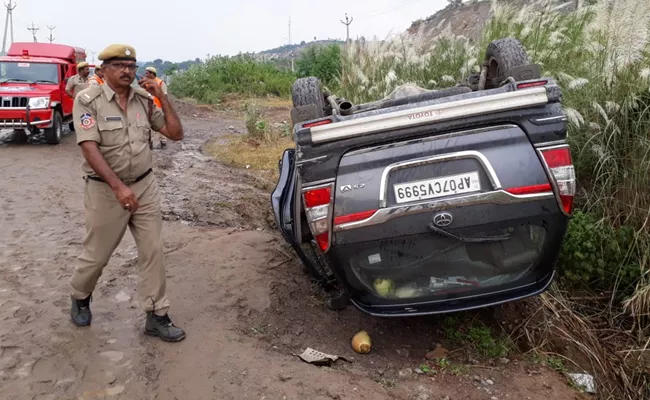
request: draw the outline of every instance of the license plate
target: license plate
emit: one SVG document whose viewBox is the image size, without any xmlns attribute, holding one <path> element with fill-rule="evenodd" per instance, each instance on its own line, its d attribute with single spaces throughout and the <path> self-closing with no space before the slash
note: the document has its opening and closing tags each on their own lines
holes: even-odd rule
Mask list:
<svg viewBox="0 0 650 400">
<path fill-rule="evenodd" d="M 397 203 L 401 203 L 431 199 L 451 195 L 480 191 L 480 183 L 478 171 L 456 175 L 394 185 L 395 197 Z"/>
</svg>

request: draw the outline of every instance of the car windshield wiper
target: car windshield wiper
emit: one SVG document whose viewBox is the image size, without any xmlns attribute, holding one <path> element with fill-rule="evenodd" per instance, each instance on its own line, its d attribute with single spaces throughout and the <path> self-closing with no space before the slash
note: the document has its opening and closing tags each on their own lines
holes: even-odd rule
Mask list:
<svg viewBox="0 0 650 400">
<path fill-rule="evenodd" d="M 38 79 L 40 80 L 37 80 L 33 82 L 30 83 L 47 83 L 56 84 L 57 82 L 49 80 L 44 80 Z"/>
<path fill-rule="evenodd" d="M 29 82 L 28 80 L 15 78 L 8 78 L 0 80 L 0 83 L 13 82 Z"/>
<path fill-rule="evenodd" d="M 432 223 L 429 224 L 429 229 L 434 232 L 442 236 L 458 240 L 465 243 L 484 243 L 504 241 L 510 239 L 511 235 L 507 234 L 490 236 L 480 237 L 474 237 L 470 238 L 458 236 L 437 227 Z"/>
</svg>

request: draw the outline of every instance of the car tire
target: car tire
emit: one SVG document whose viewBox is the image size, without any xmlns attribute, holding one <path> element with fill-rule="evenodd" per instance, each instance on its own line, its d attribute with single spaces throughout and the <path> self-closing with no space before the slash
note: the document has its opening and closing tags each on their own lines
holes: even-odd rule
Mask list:
<svg viewBox="0 0 650 400">
<path fill-rule="evenodd" d="M 292 100 L 293 104 L 292 117 L 292 121 L 293 125 L 306 121 L 321 118 L 328 115 L 328 108 L 324 92 L 320 80 L 315 77 L 298 78 L 292 86 Z"/>
<path fill-rule="evenodd" d="M 504 38 L 492 42 L 488 45 L 485 57 L 485 65 L 488 69 L 487 74 L 486 89 L 498 87 L 499 84 L 510 76 L 513 68 L 529 64 L 529 58 L 524 47 L 519 40 L 512 38 Z"/>
<path fill-rule="evenodd" d="M 45 139 L 46 143 L 51 145 L 60 144 L 63 133 L 63 121 L 60 113 L 56 109 L 53 113 L 52 127 L 44 129 Z"/>
</svg>

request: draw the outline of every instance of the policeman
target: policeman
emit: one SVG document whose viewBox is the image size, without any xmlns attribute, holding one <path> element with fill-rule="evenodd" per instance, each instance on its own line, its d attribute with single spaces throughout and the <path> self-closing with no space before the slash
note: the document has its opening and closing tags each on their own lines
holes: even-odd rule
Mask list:
<svg viewBox="0 0 650 400">
<path fill-rule="evenodd" d="M 90 72 L 89 64 L 84 61 L 77 63 L 77 74 L 71 77 L 68 81 L 66 85 L 65 91 L 70 97 L 74 98 L 79 92 L 88 87 L 88 76 Z"/>
<path fill-rule="evenodd" d="M 91 86 L 100 86 L 104 84 L 103 80 L 104 76 L 103 72 L 101 69 L 101 65 L 97 65 L 96 67 L 95 65 L 95 72 L 93 76 L 88 79 L 88 85 Z"/>
<path fill-rule="evenodd" d="M 147 315 L 144 333 L 172 342 L 185 339 L 185 332 L 173 324 L 167 313 L 170 306 L 166 293 L 166 279 L 163 255 L 161 200 L 158 183 L 152 171 L 152 155 L 149 145 L 151 130 L 158 131 L 174 142 L 183 139 L 184 133 L 178 116 L 161 88 L 148 78 L 143 78 L 138 84 L 148 88 L 131 87 L 137 69 L 135 49 L 129 45 L 113 44 L 99 54 L 105 77 L 105 85 L 89 87 L 78 94 L 73 105 L 73 118 L 77 139 L 84 157 L 82 168 L 85 174 L 85 210 L 86 232 L 83 251 L 79 257 L 76 269 L 70 281 L 72 292 L 71 319 L 78 327 L 91 325 L 90 299 L 98 280 L 115 249 L 119 245 L 128 226 L 136 242 L 139 264 L 137 289 L 139 303 Z M 162 107 L 158 108 L 153 103 L 153 95 L 159 99 Z"/>
<path fill-rule="evenodd" d="M 145 69 L 145 77 L 154 80 L 161 88 L 164 94 L 168 94 L 166 83 L 161 79 L 157 75 L 157 71 L 155 67 L 150 66 Z M 165 138 L 162 134 L 158 134 L 155 136 L 159 139 L 161 148 L 166 148 L 166 143 Z M 154 97 L 154 104 L 160 108 L 161 108 L 161 104 L 158 98 Z"/>
</svg>

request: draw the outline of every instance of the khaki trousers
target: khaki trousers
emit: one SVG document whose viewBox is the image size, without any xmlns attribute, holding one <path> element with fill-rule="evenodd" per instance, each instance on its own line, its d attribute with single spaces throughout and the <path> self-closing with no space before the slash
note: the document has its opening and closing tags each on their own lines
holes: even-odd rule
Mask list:
<svg viewBox="0 0 650 400">
<path fill-rule="evenodd" d="M 128 226 L 134 238 L 138 251 L 138 277 L 137 288 L 139 304 L 144 311 L 153 311 L 158 315 L 165 315 L 170 305 L 166 295 L 166 279 L 163 256 L 161 200 L 155 175 L 151 173 L 147 177 L 130 186 L 139 202 L 139 207 L 134 214 L 123 209 L 108 184 L 91 180 L 86 181 L 84 202 L 85 212 L 86 236 L 83 244 L 84 250 L 78 258 L 78 264 L 70 281 L 73 299 L 84 299 L 94 291 L 97 282 L 114 251 L 121 241 Z"/>
</svg>

